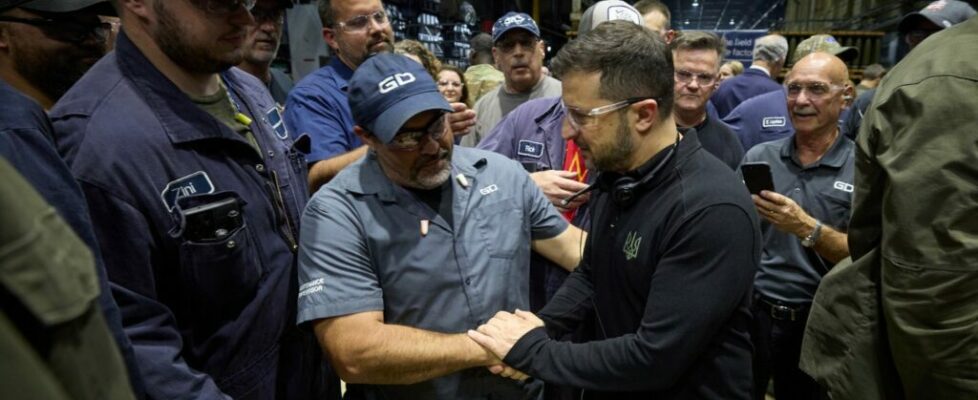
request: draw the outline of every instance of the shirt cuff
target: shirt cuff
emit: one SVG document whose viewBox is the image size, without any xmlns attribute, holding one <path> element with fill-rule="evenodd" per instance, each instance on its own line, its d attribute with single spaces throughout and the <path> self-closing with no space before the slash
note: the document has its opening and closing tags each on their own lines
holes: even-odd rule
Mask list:
<svg viewBox="0 0 978 400">
<path fill-rule="evenodd" d="M 545 343 L 551 340 L 544 327 L 538 327 L 528 332 L 519 339 L 510 350 L 503 360 L 503 363 L 523 372 L 528 372 L 528 368 L 533 358 L 533 354 Z"/>
</svg>

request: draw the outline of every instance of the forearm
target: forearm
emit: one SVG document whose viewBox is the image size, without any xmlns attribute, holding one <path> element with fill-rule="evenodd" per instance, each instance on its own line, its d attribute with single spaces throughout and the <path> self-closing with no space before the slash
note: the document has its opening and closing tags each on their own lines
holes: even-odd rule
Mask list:
<svg viewBox="0 0 978 400">
<path fill-rule="evenodd" d="M 822 257 L 828 260 L 833 264 L 837 263 L 849 256 L 848 235 L 838 231 L 830 227 L 822 225 L 819 239 L 815 242 L 814 250 Z"/>
<path fill-rule="evenodd" d="M 464 334 L 444 334 L 405 326 L 380 323 L 365 331 L 347 329 L 329 339 L 320 336 L 341 378 L 348 383 L 383 384 L 410 384 L 432 379 L 469 368 L 486 366 L 500 362 Z"/>
<path fill-rule="evenodd" d="M 348 165 L 356 161 L 365 155 L 367 150 L 367 146 L 361 146 L 361 147 L 331 158 L 319 161 L 313 164 L 309 170 L 308 177 L 308 181 L 310 193 L 314 193 L 323 185 L 327 183 Z"/>
<path fill-rule="evenodd" d="M 532 246 L 533 250 L 539 253 L 571 273 L 577 267 L 581 260 L 584 244 L 588 235 L 580 229 L 572 225 L 568 225 L 567 229 L 557 236 L 549 239 L 539 240 L 533 241 Z"/>
<path fill-rule="evenodd" d="M 820 256 L 834 264 L 849 256 L 848 239 L 848 235 L 822 223 L 820 230 L 819 236 L 812 249 Z M 818 221 L 813 217 L 807 216 L 804 222 L 804 226 L 792 233 L 801 240 L 813 232 Z"/>
</svg>

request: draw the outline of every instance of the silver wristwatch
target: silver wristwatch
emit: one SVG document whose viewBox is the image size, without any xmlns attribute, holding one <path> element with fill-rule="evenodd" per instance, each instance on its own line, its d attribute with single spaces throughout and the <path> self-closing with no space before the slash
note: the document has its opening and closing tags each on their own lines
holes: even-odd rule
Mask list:
<svg viewBox="0 0 978 400">
<path fill-rule="evenodd" d="M 816 220 L 816 224 L 814 230 L 808 235 L 801 240 L 801 245 L 808 248 L 813 248 L 819 238 L 822 225 L 820 221 Z"/>
</svg>

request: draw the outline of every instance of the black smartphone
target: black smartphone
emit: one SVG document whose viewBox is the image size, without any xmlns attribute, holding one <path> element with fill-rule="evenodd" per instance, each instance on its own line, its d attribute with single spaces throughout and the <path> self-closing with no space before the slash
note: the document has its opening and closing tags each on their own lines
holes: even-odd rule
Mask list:
<svg viewBox="0 0 978 400">
<path fill-rule="evenodd" d="M 223 199 L 193 207 L 183 211 L 185 221 L 184 238 L 193 241 L 212 241 L 221 240 L 233 233 L 244 224 L 241 213 L 241 206 L 238 200 L 233 197 Z"/>
<path fill-rule="evenodd" d="M 762 190 L 775 191 L 773 180 L 770 167 L 766 162 L 751 162 L 741 165 L 741 172 L 745 183 L 750 193 L 759 195 Z"/>
</svg>

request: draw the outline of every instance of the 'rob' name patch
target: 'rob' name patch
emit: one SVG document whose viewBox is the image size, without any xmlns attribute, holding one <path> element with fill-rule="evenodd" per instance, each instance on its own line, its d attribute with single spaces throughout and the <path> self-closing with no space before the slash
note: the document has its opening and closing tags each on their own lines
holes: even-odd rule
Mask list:
<svg viewBox="0 0 978 400">
<path fill-rule="evenodd" d="M 165 205 L 169 211 L 173 210 L 178 199 L 184 197 L 200 194 L 208 194 L 214 192 L 214 187 L 208 175 L 201 170 L 168 183 L 161 193 L 161 197 Z"/>
<path fill-rule="evenodd" d="M 540 158 L 543 153 L 543 144 L 539 142 L 532 141 L 526 140 L 520 140 L 518 147 L 518 155 L 527 156 L 536 158 Z"/>
</svg>

